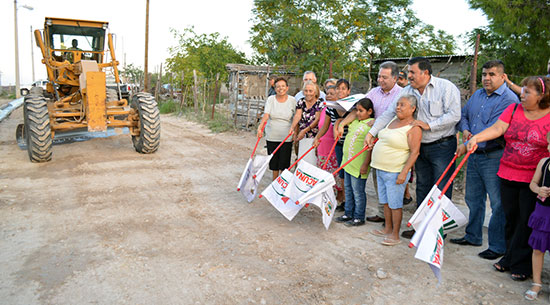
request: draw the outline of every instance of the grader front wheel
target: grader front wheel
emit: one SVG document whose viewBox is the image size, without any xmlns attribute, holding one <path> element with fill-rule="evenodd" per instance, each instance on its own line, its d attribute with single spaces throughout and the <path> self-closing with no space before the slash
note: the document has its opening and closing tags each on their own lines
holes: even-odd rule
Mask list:
<svg viewBox="0 0 550 305">
<path fill-rule="evenodd" d="M 160 115 L 158 107 L 154 98 L 151 94 L 142 92 L 133 96 L 131 106 L 137 113 L 139 118 L 138 126 L 140 134 L 131 136 L 135 150 L 140 153 L 148 154 L 157 151 L 160 144 Z"/>
<path fill-rule="evenodd" d="M 52 154 L 51 150 L 52 140 L 50 125 L 50 120 L 47 106 L 47 102 L 43 95 L 37 95 L 32 93 L 24 98 L 24 136 L 26 141 L 27 149 L 29 157 L 32 162 L 46 162 L 51 160 Z"/>
</svg>

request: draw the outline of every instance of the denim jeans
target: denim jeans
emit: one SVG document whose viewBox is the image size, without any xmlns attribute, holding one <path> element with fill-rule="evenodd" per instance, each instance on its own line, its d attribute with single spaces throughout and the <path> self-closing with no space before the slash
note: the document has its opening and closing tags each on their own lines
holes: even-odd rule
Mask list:
<svg viewBox="0 0 550 305">
<path fill-rule="evenodd" d="M 345 172 L 344 176 L 345 192 L 346 197 L 345 206 L 345 215 L 352 218 L 357 219 L 364 221 L 365 220 L 366 198 L 366 194 L 365 189 L 366 179 L 357 178 Z"/>
<path fill-rule="evenodd" d="M 433 144 L 421 144 L 420 153 L 415 165 L 417 181 L 416 191 L 417 201 L 417 207 L 420 205 L 442 173 L 453 158 L 456 151 L 457 145 L 456 140 L 452 139 L 441 143 Z M 453 164 L 439 185 L 441 191 L 445 185 L 455 169 L 455 164 Z M 451 200 L 453 185 L 452 184 L 444 194 Z"/>
<path fill-rule="evenodd" d="M 338 166 L 340 166 L 342 165 L 343 153 L 343 145 L 336 144 L 334 152 L 335 150 L 336 159 L 337 157 Z M 344 170 L 341 170 L 338 174 L 338 176 L 342 179 L 344 179 Z"/>
<path fill-rule="evenodd" d="M 503 149 L 483 154 L 473 154 L 469 156 L 466 175 L 466 190 L 465 201 L 469 208 L 469 221 L 466 227 L 466 234 L 464 238 L 468 241 L 475 244 L 481 244 L 483 241 L 483 225 L 485 217 L 486 203 L 487 195 L 489 196 L 492 213 L 489 224 L 488 231 L 488 235 L 489 249 L 497 253 L 505 253 L 506 249 L 505 228 L 506 218 L 501 203 L 500 184 L 500 180 L 497 174 L 501 157 L 503 153 Z"/>
</svg>

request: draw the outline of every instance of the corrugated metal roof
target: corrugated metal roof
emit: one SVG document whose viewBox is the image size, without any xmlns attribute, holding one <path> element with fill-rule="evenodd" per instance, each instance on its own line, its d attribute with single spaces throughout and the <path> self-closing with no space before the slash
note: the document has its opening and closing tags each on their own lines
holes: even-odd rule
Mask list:
<svg viewBox="0 0 550 305">
<path fill-rule="evenodd" d="M 470 57 L 474 55 L 460 55 L 456 54 L 458 55 L 440 55 L 424 56 L 425 58 L 430 59 L 447 59 L 452 56 L 454 58 L 461 58 Z M 409 57 L 395 57 L 391 58 L 386 58 L 374 59 L 373 62 L 392 61 L 404 61 L 409 60 Z"/>
</svg>

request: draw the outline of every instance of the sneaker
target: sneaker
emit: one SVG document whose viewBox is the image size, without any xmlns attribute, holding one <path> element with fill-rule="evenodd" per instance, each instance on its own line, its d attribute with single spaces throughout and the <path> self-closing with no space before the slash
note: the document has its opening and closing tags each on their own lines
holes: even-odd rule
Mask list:
<svg viewBox="0 0 550 305">
<path fill-rule="evenodd" d="M 344 215 L 340 216 L 335 219 L 336 222 L 341 223 L 347 222 L 352 220 L 354 218 Z"/>
<path fill-rule="evenodd" d="M 347 226 L 360 226 L 365 224 L 365 221 L 363 220 L 358 219 L 354 219 L 349 221 L 348 221 L 344 224 Z"/>
<path fill-rule="evenodd" d="M 335 210 L 338 211 L 345 211 L 345 202 L 341 202 L 343 203 L 339 203 L 341 204 L 337 206 Z"/>
<path fill-rule="evenodd" d="M 407 205 L 411 203 L 413 200 L 413 198 L 412 197 L 408 198 L 405 198 L 404 196 L 403 201 L 403 205 Z"/>
</svg>

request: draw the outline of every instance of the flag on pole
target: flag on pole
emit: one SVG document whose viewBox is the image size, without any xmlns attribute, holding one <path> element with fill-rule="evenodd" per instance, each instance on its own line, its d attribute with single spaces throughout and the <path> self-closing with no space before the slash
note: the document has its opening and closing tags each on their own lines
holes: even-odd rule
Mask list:
<svg viewBox="0 0 550 305">
<path fill-rule="evenodd" d="M 303 205 L 296 205 L 293 200 L 288 199 L 282 200 L 286 189 L 291 182 L 294 178 L 293 173 L 287 169 L 286 169 L 261 193 L 261 197 L 265 197 L 273 206 L 276 209 L 286 218 L 290 221 L 296 216 L 301 209 L 302 209 Z"/>
<path fill-rule="evenodd" d="M 441 268 L 443 263 L 444 241 L 443 237 L 444 233 L 443 226 L 443 212 L 440 200 L 436 200 L 428 212 L 422 223 L 419 225 L 418 229 L 412 238 L 409 247 L 414 246 L 418 248 L 414 257 L 427 263 L 428 263 L 439 283 L 441 283 Z"/>
<path fill-rule="evenodd" d="M 323 173 L 318 176 L 320 180 L 307 192 L 300 197 L 295 203 L 298 205 L 310 203 L 317 206 L 321 209 L 322 217 L 322 221 L 327 231 L 333 218 L 337 203 L 333 187 L 335 184 L 334 176 L 327 171 L 321 170 Z"/>
<path fill-rule="evenodd" d="M 464 216 L 444 194 L 450 186 L 452 182 L 470 155 L 477 147 L 476 145 L 467 153 L 447 182 L 442 191 L 437 190 L 437 186 L 441 179 L 437 182 L 423 202 L 425 205 L 420 213 L 412 218 L 414 221 L 409 221 L 415 228 L 415 233 L 411 239 L 409 247 L 416 247 L 417 251 L 414 257 L 428 263 L 440 283 L 441 283 L 441 268 L 443 263 L 444 241 L 443 237 L 446 233 L 455 229 L 467 222 Z"/>
<path fill-rule="evenodd" d="M 426 197 L 410 219 L 407 225 L 413 227 L 416 231 L 422 222 L 439 197 L 441 197 L 440 204 L 444 217 L 443 218 L 443 224 L 444 234 L 447 234 L 452 231 L 467 223 L 467 219 L 463 213 L 455 206 L 449 198 L 444 195 L 442 197 L 440 191 L 436 185 L 434 185 Z"/>
<path fill-rule="evenodd" d="M 268 165 L 273 155 L 266 156 L 255 156 L 251 163 L 250 160 L 245 169 L 243 183 L 239 185 L 240 191 L 247 200 L 249 202 L 253 201 L 256 196 L 258 187 L 268 167 Z"/>
<path fill-rule="evenodd" d="M 249 203 L 255 198 L 259 184 L 268 167 L 270 161 L 272 157 L 280 148 L 289 137 L 290 137 L 291 133 L 289 133 L 286 138 L 282 141 L 272 153 L 267 156 L 254 156 L 256 149 L 261 138 L 258 137 L 255 147 L 248 161 L 242 174 L 237 187 L 237 191 L 240 191 Z M 265 123 L 263 127 L 265 129 Z"/>
</svg>

